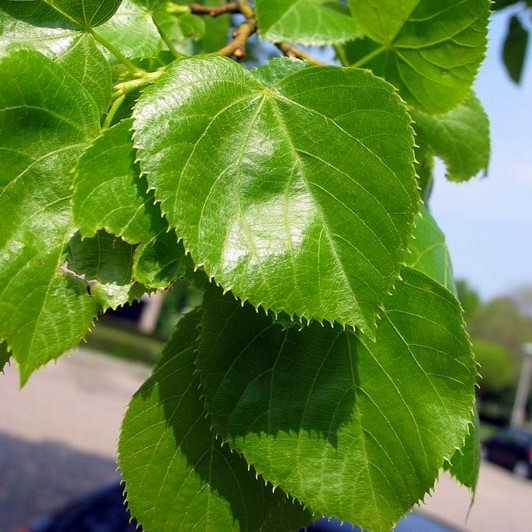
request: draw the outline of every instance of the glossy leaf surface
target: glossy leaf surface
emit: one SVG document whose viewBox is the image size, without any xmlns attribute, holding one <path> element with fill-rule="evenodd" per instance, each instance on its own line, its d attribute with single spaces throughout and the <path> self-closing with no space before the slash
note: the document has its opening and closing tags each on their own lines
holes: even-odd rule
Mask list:
<svg viewBox="0 0 532 532">
<path fill-rule="evenodd" d="M 91 28 L 99 25 L 105 22 L 111 18 L 118 8 L 122 0 L 43 0 L 70 21 L 78 24 L 84 28 Z"/>
<path fill-rule="evenodd" d="M 152 375 L 134 396 L 128 408 L 122 427 L 119 445 L 119 465 L 126 483 L 127 505 L 145 530 L 187 531 L 192 529 L 206 531 L 269 530 L 283 532 L 300 528 L 311 522 L 311 515 L 299 506 L 290 502 L 280 489 L 275 492 L 251 471 L 243 458 L 230 452 L 228 447 L 222 447 L 210 428 L 210 420 L 206 419 L 194 364 L 198 319 L 198 313 L 182 318 L 176 332 L 165 348 L 162 358 Z"/>
<path fill-rule="evenodd" d="M 381 53 L 386 55 L 385 77 L 399 89 L 401 94 L 410 105 L 429 113 L 445 113 L 466 99 L 485 53 L 487 40 L 487 23 L 490 5 L 489 0 L 407 0 L 401 3 L 394 0 L 382 0 L 377 3 L 370 0 L 348 0 L 352 13 L 364 33 L 381 46 Z"/>
<path fill-rule="evenodd" d="M 212 414 L 215 430 L 268 480 L 309 505 L 315 512 L 340 517 L 369 530 L 387 530 L 432 487 L 442 466 L 464 442 L 473 408 L 473 392 L 476 372 L 469 342 L 464 330 L 459 303 L 445 289 L 421 273 L 405 268 L 393 295 L 387 298 L 375 342 L 348 332 L 312 324 L 302 330 L 273 324 L 270 318 L 215 291 L 205 301 L 198 366 L 208 411 Z"/>
<path fill-rule="evenodd" d="M 418 200 L 412 165 L 412 137 L 408 114 L 390 86 L 364 70 L 310 67 L 288 76 L 271 87 L 264 86 L 235 62 L 221 56 L 185 60 L 173 65 L 142 97 L 134 110 L 134 140 L 141 166 L 170 225 L 175 228 L 197 265 L 203 265 L 207 274 L 241 298 L 276 312 L 284 311 L 309 319 L 336 321 L 373 331 L 376 311 L 397 277 Z"/>
<path fill-rule="evenodd" d="M 451 261 L 444 234 L 438 226 L 436 222 L 429 212 L 425 207 L 421 207 L 421 217 L 416 219 L 415 225 L 409 245 L 409 252 L 405 257 L 406 264 L 411 267 L 424 273 L 444 286 L 451 292 L 456 293 L 453 270 Z"/>
<path fill-rule="evenodd" d="M 472 92 L 465 101 L 450 112 L 442 115 L 431 115 L 415 110 L 411 111 L 418 137 L 418 143 L 427 148 L 444 161 L 447 167 L 447 178 L 453 181 L 464 181 L 477 175 L 482 171 L 487 171 L 490 155 L 490 130 L 488 117 L 476 95 Z"/>
<path fill-rule="evenodd" d="M 92 35 L 87 34 L 83 34 L 78 37 L 66 51 L 57 58 L 59 64 L 69 72 L 87 91 L 94 99 L 101 113 L 105 112 L 111 103 L 112 80 L 111 71 L 109 65 L 103 54 L 96 44 Z"/>
<path fill-rule="evenodd" d="M 123 0 L 117 12 L 111 19 L 101 26 L 95 28 L 95 33 L 101 36 L 108 41 L 121 53 L 125 56 L 131 59 L 141 59 L 150 57 L 156 55 L 160 51 L 162 42 L 149 10 L 140 3 L 133 0 Z"/>
<path fill-rule="evenodd" d="M 25 382 L 33 370 L 78 344 L 94 319 L 96 304 L 89 296 L 84 283 L 63 273 L 59 268 L 63 264 L 65 247 L 73 232 L 70 202 L 73 168 L 85 145 L 99 132 L 99 113 L 93 98 L 62 68 L 37 52 L 21 50 L 0 58 L 0 78 L 11 81 L 0 85 L 0 152 L 2 172 L 0 179 L 0 210 L 2 217 L 0 236 L 0 340 L 6 340 L 20 368 L 21 380 Z"/>
<path fill-rule="evenodd" d="M 127 119 L 107 130 L 91 144 L 82 156 L 77 166 L 74 181 L 74 190 L 72 199 L 74 218 L 84 237 L 94 237 L 101 228 L 133 244 L 142 243 L 135 251 L 134 260 L 135 279 L 150 288 L 165 288 L 185 273 L 183 245 L 179 243 L 175 231 L 169 231 L 167 224 L 154 200 L 153 192 L 147 192 L 147 181 L 139 176 L 139 167 L 134 162 L 135 157 L 131 136 L 132 121 Z"/>
<path fill-rule="evenodd" d="M 255 0 L 260 34 L 262 38 L 275 42 L 280 42 L 287 40 L 298 42 L 307 45 L 319 45 L 333 43 L 339 43 L 358 38 L 361 34 L 347 7 L 336 0 Z"/>
</svg>

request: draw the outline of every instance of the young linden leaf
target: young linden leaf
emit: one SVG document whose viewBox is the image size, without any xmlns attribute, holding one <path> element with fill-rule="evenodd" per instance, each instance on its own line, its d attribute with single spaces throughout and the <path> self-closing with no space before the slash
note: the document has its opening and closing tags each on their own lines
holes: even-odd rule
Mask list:
<svg viewBox="0 0 532 532">
<path fill-rule="evenodd" d="M 160 50 L 162 42 L 156 26 L 153 21 L 151 13 L 140 1 L 130 0 L 123 0 L 115 15 L 108 21 L 94 30 L 95 33 L 109 42 L 121 53 L 126 57 L 132 59 L 142 59 L 156 56 Z"/>
<path fill-rule="evenodd" d="M 112 83 L 111 67 L 98 47 L 92 35 L 88 34 L 83 34 L 79 36 L 65 52 L 57 57 L 57 61 L 89 92 L 94 99 L 101 113 L 105 112 L 111 103 Z"/>
<path fill-rule="evenodd" d="M 310 67 L 291 74 L 270 87 L 263 85 L 250 73 L 228 58 L 214 56 L 184 60 L 172 65 L 140 99 L 134 113 L 134 140 L 141 166 L 166 217 L 192 255 L 194 262 L 238 297 L 265 308 L 314 319 L 358 326 L 372 334 L 378 309 L 397 276 L 419 200 L 413 169 L 413 142 L 409 117 L 392 87 L 367 71 L 329 67 Z"/>
<path fill-rule="evenodd" d="M 150 288 L 165 288 L 185 274 L 185 256 L 184 249 L 173 230 L 169 232 L 169 228 L 158 207 L 154 202 L 153 192 L 148 192 L 146 179 L 139 177 L 139 169 L 134 161 L 135 157 L 131 136 L 132 119 L 126 119 L 102 133 L 83 154 L 76 168 L 72 200 L 74 219 L 84 237 L 94 237 L 101 228 L 131 244 L 142 243 L 136 249 L 133 259 L 134 276 L 136 280 Z"/>
<path fill-rule="evenodd" d="M 220 444 L 210 427 L 198 389 L 199 380 L 194 370 L 194 361 L 199 313 L 186 315 L 179 323 L 177 330 L 166 346 L 161 360 L 152 375 L 133 397 L 124 418 L 119 443 L 119 465 L 126 484 L 127 506 L 144 530 L 201 531 L 240 531 L 263 530 L 284 532 L 301 528 L 312 520 L 312 515 L 298 504 L 291 502 L 281 490 L 274 491 L 251 471 L 244 459 Z"/>
<path fill-rule="evenodd" d="M 105 283 L 127 284 L 131 282 L 133 258 L 135 247 L 104 231 L 100 231 L 92 238 L 81 239 L 80 233 L 76 232 L 69 242 L 67 253 L 67 260 L 68 268 L 80 275 L 84 275 L 89 280 L 95 280 Z"/>
<path fill-rule="evenodd" d="M 385 77 L 399 89 L 401 94 L 410 105 L 429 113 L 445 113 L 463 101 L 467 96 L 485 53 L 487 42 L 487 27 L 491 0 L 407 0 L 400 2 L 393 0 L 348 0 L 351 11 L 364 33 L 381 46 L 372 53 L 386 54 Z"/>
<path fill-rule="evenodd" d="M 103 132 L 82 155 L 76 167 L 72 200 L 74 220 L 83 237 L 94 237 L 100 228 L 119 237 L 131 244 L 148 241 L 167 228 L 167 224 L 161 216 L 160 209 L 154 203 L 153 192 L 147 192 L 147 181 L 140 177 L 140 171 L 136 163 L 131 137 L 132 119 L 126 119 Z"/>
<path fill-rule="evenodd" d="M 212 416 L 215 431 L 248 461 L 263 477 L 310 506 L 316 513 L 338 518 L 372 531 L 389 531 L 396 521 L 431 489 L 445 460 L 449 460 L 463 443 L 469 427 L 474 400 L 475 366 L 458 302 L 448 291 L 420 272 L 405 268 L 393 295 L 387 298 L 375 342 L 354 333 L 313 324 L 300 330 L 274 324 L 269 317 L 215 291 L 206 296 L 197 364 L 208 411 Z"/>
<path fill-rule="evenodd" d="M 444 234 L 438 226 L 436 222 L 429 212 L 425 207 L 421 207 L 421 218 L 416 219 L 415 226 L 408 247 L 410 253 L 405 254 L 405 263 L 409 266 L 424 273 L 444 286 L 453 293 L 456 294 L 454 279 L 453 269 Z"/>
<path fill-rule="evenodd" d="M 482 170 L 486 171 L 488 167 L 490 154 L 490 142 L 489 119 L 476 95 L 472 92 L 464 102 L 446 114 L 440 115 L 431 115 L 412 109 L 411 114 L 414 121 L 419 144 L 427 146 L 430 151 L 444 161 L 447 167 L 447 178 L 453 181 L 464 181 L 475 176 Z"/>
<path fill-rule="evenodd" d="M 446 464 L 446 469 L 463 485 L 471 490 L 474 496 L 478 479 L 480 464 L 480 452 L 479 421 L 478 414 L 475 410 L 467 437 L 461 449 L 457 450 L 451 459 L 450 463 Z"/>
<path fill-rule="evenodd" d="M 205 34 L 198 44 L 198 46 L 201 52 L 208 53 L 214 52 L 226 45 L 230 27 L 230 17 L 224 16 L 218 17 L 202 17 L 205 25 Z M 219 4 L 220 0 L 201 0 L 197 3 L 210 6 L 215 6 Z"/>
<path fill-rule="evenodd" d="M 285 77 L 291 74 L 310 66 L 307 62 L 298 59 L 286 57 L 278 57 L 270 60 L 265 64 L 254 69 L 251 72 L 261 84 L 272 87 L 279 82 Z"/>
<path fill-rule="evenodd" d="M 273 42 L 280 42 L 286 40 L 307 45 L 319 45 L 345 42 L 360 37 L 361 33 L 357 25 L 346 6 L 336 0 L 255 0 L 260 37 Z"/>
<path fill-rule="evenodd" d="M 102 24 L 111 18 L 120 6 L 122 0 L 43 0 L 67 19 L 77 24 L 86 29 Z"/>
<path fill-rule="evenodd" d="M 151 288 L 158 289 L 164 289 L 186 274 L 186 258 L 182 244 L 178 243 L 178 239 L 174 229 L 168 232 L 165 230 L 147 242 L 138 246 L 134 258 L 134 265 L 133 270 L 134 278 L 139 282 Z"/>
<path fill-rule="evenodd" d="M 85 283 L 62 272 L 65 247 L 73 232 L 70 202 L 72 179 L 71 172 L 85 145 L 99 133 L 99 113 L 93 98 L 61 67 L 36 51 L 18 50 L 0 58 L 0 78 L 10 82 L 0 85 L 0 211 L 2 215 L 2 228 L 0 235 L 0 341 L 5 340 L 20 368 L 21 380 L 25 382 L 33 370 L 78 344 L 92 322 L 97 309 L 96 302 L 89 297 Z"/>
</svg>

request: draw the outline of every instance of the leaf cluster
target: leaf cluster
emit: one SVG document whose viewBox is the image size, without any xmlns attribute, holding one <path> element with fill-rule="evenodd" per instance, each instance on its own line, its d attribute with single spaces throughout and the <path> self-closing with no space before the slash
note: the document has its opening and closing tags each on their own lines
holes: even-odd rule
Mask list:
<svg viewBox="0 0 532 532">
<path fill-rule="evenodd" d="M 441 468 L 449 468 L 459 481 L 474 490 L 478 468 L 478 441 L 474 416 L 476 367 L 458 303 L 445 237 L 428 210 L 434 156 L 445 161 L 449 180 L 465 181 L 488 169 L 489 121 L 471 87 L 486 49 L 489 0 L 328 1 L 306 0 L 185 4 L 155 0 L 11 1 L 0 3 L 0 76 L 9 82 L 0 85 L 0 212 L 0 360 L 15 359 L 24 384 L 33 371 L 79 343 L 100 314 L 186 278 L 204 289 L 203 305 L 181 320 L 152 376 L 133 397 L 123 423 L 118 453 L 130 510 L 146 530 L 284 530 L 302 528 L 321 515 L 343 519 L 371 530 L 387 530 L 432 488 Z M 285 55 L 250 70 L 239 64 L 254 33 Z M 339 66 L 325 64 L 308 53 L 307 45 L 333 46 Z"/>
</svg>

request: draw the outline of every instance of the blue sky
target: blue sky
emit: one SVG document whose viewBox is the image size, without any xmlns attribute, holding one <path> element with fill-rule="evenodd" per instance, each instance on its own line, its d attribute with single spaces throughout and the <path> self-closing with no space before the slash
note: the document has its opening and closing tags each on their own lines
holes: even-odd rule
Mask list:
<svg viewBox="0 0 532 532">
<path fill-rule="evenodd" d="M 506 75 L 500 58 L 508 11 L 494 15 L 490 28 L 490 43 L 487 57 L 479 73 L 475 88 L 490 117 L 491 124 L 492 152 L 489 171 L 487 178 L 477 178 L 464 184 L 448 183 L 443 176 L 443 166 L 439 166 L 430 206 L 434 216 L 446 234 L 456 276 L 466 278 L 479 292 L 484 299 L 510 291 L 522 284 L 532 284 L 532 67 L 532 53 L 528 58 L 528 66 L 520 86 L 513 84 Z"/>
</svg>

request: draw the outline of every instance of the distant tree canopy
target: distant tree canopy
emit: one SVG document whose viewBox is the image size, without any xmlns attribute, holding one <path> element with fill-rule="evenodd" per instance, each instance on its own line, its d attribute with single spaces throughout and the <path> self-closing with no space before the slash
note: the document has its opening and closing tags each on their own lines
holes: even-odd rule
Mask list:
<svg viewBox="0 0 532 532">
<path fill-rule="evenodd" d="M 481 396 L 484 392 L 492 393 L 500 392 L 512 385 L 515 378 L 515 372 L 509 352 L 505 347 L 497 343 L 477 338 L 472 340 L 475 355 L 477 361 L 480 365 L 479 371 L 481 376 L 480 385 Z"/>
</svg>

